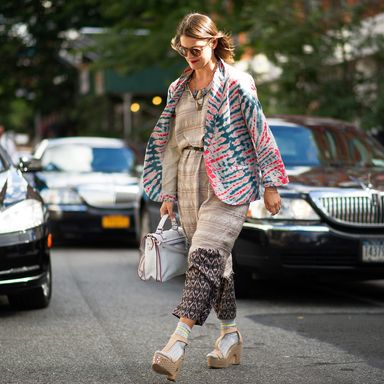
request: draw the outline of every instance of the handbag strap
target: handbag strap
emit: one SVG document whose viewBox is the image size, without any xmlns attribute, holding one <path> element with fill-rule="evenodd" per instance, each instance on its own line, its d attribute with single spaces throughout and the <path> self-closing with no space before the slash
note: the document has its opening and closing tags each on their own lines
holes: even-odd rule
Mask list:
<svg viewBox="0 0 384 384">
<path fill-rule="evenodd" d="M 161 218 L 156 230 L 155 234 L 161 234 L 163 231 L 164 226 L 169 216 L 168 214 L 164 214 Z M 174 230 L 178 230 L 178 223 L 176 218 L 172 219 L 171 218 L 172 228 Z"/>
</svg>

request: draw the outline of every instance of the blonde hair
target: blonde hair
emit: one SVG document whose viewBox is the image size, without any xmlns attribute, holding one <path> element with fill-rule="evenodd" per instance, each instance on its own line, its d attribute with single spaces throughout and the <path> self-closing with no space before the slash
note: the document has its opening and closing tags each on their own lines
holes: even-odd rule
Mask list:
<svg viewBox="0 0 384 384">
<path fill-rule="evenodd" d="M 218 30 L 218 29 L 214 22 L 208 16 L 197 13 L 190 13 L 185 16 L 179 24 L 176 31 L 176 35 L 171 39 L 171 47 L 176 51 L 180 46 L 180 38 L 182 35 L 197 39 L 217 39 L 217 44 L 214 50 L 215 56 L 220 58 L 228 63 L 234 63 L 234 48 L 231 36 L 228 34 Z"/>
</svg>

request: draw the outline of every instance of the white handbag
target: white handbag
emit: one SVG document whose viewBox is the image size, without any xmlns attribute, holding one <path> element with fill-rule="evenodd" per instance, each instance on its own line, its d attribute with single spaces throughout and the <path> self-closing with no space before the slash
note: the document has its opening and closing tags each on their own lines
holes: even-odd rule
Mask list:
<svg viewBox="0 0 384 384">
<path fill-rule="evenodd" d="M 172 220 L 172 228 L 168 230 L 163 230 L 164 225 L 169 216 L 167 214 L 162 216 L 155 233 L 149 233 L 143 237 L 140 248 L 141 254 L 138 269 L 138 274 L 141 280 L 146 280 L 153 279 L 160 282 L 166 281 L 176 276 L 184 274 L 188 268 L 187 253 L 187 241 L 181 226 L 179 226 L 176 219 Z"/>
</svg>

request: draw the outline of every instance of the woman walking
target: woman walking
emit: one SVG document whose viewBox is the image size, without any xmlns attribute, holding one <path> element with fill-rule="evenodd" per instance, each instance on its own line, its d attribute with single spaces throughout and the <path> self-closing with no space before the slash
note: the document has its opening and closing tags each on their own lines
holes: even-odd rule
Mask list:
<svg viewBox="0 0 384 384">
<path fill-rule="evenodd" d="M 175 381 L 181 365 L 191 329 L 195 325 L 203 325 L 213 307 L 221 323 L 221 333 L 208 357 L 208 367 L 221 368 L 240 363 L 243 341 L 235 322 L 236 310 L 231 250 L 244 222 L 250 202 L 260 198 L 259 186 L 264 186 L 264 202 L 267 210 L 273 215 L 279 213 L 281 200 L 276 187 L 286 184 L 288 180 L 280 154 L 264 116 L 257 97 L 255 84 L 251 76 L 237 70 L 228 64 L 233 62 L 233 50 L 230 37 L 219 31 L 213 21 L 206 15 L 194 13 L 185 16 L 179 25 L 175 36 L 172 40 L 172 48 L 182 55 L 188 63 L 188 68 L 169 87 L 167 104 L 149 140 L 146 151 L 143 178 L 145 191 L 151 199 L 162 203 L 160 214 L 174 216 L 173 207 L 176 201 L 182 225 L 190 246 L 188 254 L 188 269 L 181 301 L 173 313 L 180 319 L 175 331 L 163 349 L 155 352 L 152 365 L 153 370 Z"/>
</svg>

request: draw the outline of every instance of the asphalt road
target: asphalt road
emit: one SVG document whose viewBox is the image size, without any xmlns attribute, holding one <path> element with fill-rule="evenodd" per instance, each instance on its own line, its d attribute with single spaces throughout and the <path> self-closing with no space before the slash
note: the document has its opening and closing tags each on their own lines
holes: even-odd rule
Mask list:
<svg viewBox="0 0 384 384">
<path fill-rule="evenodd" d="M 74 383 L 167 383 L 166 377 L 157 375 L 149 369 L 153 352 L 164 345 L 176 324 L 176 319 L 169 314 L 179 300 L 183 284 L 182 277 L 166 283 L 141 282 L 136 275 L 138 254 L 136 250 L 81 247 L 55 249 L 52 254 L 54 285 L 53 299 L 49 308 L 44 310 L 17 312 L 9 308 L 5 297 L 0 295 L 0 383 L 26 383 L 31 384 Z M 178 379 L 178 383 L 267 383 L 306 383 L 357 383 L 361 384 L 384 383 L 384 281 L 360 283 L 297 285 L 280 284 L 258 286 L 252 299 L 238 301 L 238 323 L 246 342 L 242 365 L 223 370 L 211 370 L 207 368 L 205 355 L 210 351 L 220 329 L 214 315 L 210 316 L 205 326 L 194 328 L 185 363 Z"/>
</svg>

